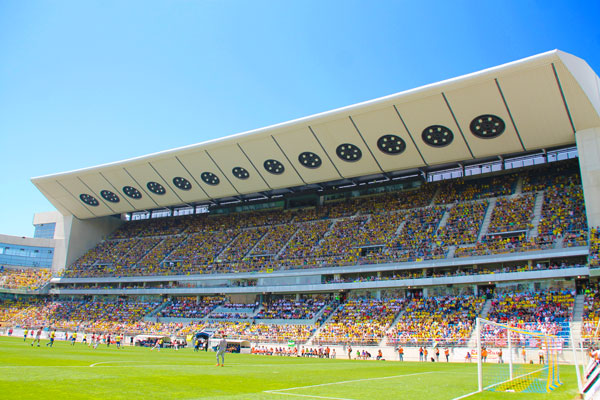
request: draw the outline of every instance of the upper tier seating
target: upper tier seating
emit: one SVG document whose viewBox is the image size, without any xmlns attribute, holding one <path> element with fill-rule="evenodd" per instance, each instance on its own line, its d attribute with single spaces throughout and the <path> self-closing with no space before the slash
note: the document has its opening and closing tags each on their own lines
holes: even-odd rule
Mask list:
<svg viewBox="0 0 600 400">
<path fill-rule="evenodd" d="M 0 287 L 10 289 L 37 290 L 46 284 L 52 276 L 51 270 L 44 268 L 28 268 L 24 269 L 4 268 L 0 270 Z"/>
<path fill-rule="evenodd" d="M 423 184 L 417 189 L 328 202 L 321 206 L 291 211 L 281 210 L 224 214 L 206 214 L 128 222 L 65 270 L 64 276 L 71 277 L 181 275 L 244 272 L 269 272 L 279 270 L 413 261 L 540 250 L 561 246 L 565 247 L 586 245 L 587 241 L 587 227 L 583 197 L 575 161 L 556 163 L 536 169 L 495 176 Z M 543 199 L 541 215 L 534 210 L 537 199 Z M 489 225 L 483 224 L 486 213 L 490 216 Z M 493 201 L 486 200 L 488 196 L 501 196 Z"/>
</svg>

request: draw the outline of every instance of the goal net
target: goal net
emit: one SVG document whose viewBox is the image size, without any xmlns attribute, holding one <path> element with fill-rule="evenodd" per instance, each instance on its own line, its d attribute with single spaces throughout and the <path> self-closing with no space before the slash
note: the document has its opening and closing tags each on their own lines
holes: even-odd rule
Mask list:
<svg viewBox="0 0 600 400">
<path fill-rule="evenodd" d="M 485 390 L 499 392 L 543 393 L 551 391 L 561 385 L 559 374 L 558 355 L 562 351 L 563 339 L 546 332 L 527 330 L 478 318 L 476 328 L 477 348 L 474 352 L 473 358 L 477 358 L 478 366 L 478 385 L 479 391 Z"/>
</svg>

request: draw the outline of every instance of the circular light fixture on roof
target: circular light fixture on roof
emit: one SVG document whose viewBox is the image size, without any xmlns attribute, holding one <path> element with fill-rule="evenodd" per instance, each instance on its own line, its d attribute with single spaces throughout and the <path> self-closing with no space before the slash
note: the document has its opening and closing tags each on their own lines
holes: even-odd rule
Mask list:
<svg viewBox="0 0 600 400">
<path fill-rule="evenodd" d="M 424 129 L 422 133 L 422 140 L 427 144 L 434 147 L 444 147 L 450 144 L 453 140 L 454 135 L 452 131 L 448 128 L 444 126 L 440 125 L 433 125 Z"/>
<path fill-rule="evenodd" d="M 406 150 L 406 144 L 404 140 L 398 136 L 390 134 L 383 136 L 379 138 L 377 142 L 377 146 L 382 153 L 393 155 L 400 154 Z"/>
<path fill-rule="evenodd" d="M 206 183 L 210 185 L 218 185 L 220 182 L 220 180 L 214 173 L 210 172 L 203 172 L 201 175 L 201 179 Z"/>
<path fill-rule="evenodd" d="M 304 166 L 311 169 L 315 169 L 321 166 L 322 165 L 322 161 L 320 157 L 316 154 L 311 152 L 302 152 L 298 157 L 299 162 Z"/>
<path fill-rule="evenodd" d="M 95 207 L 99 205 L 99 203 L 97 199 L 93 196 L 88 194 L 83 193 L 85 194 L 80 194 L 79 197 L 81 200 L 81 201 L 90 206 L 94 206 Z"/>
<path fill-rule="evenodd" d="M 117 194 L 113 193 L 112 191 L 106 190 L 102 190 L 100 193 L 101 196 L 106 200 L 113 203 L 117 203 L 121 200 L 120 199 Z"/>
<path fill-rule="evenodd" d="M 249 178 L 249 173 L 245 168 L 241 167 L 235 167 L 232 169 L 232 173 L 236 178 L 244 180 L 245 179 Z"/>
<path fill-rule="evenodd" d="M 488 114 L 484 114 L 486 115 L 481 115 L 473 119 L 470 124 L 470 129 L 473 134 L 478 137 L 486 139 L 493 138 L 500 136 L 504 131 L 506 126 L 503 120 L 499 116 Z"/>
<path fill-rule="evenodd" d="M 143 196 L 142 195 L 139 191 L 139 190 L 131 186 L 124 186 L 122 190 L 127 196 L 133 199 L 139 199 Z"/>
<path fill-rule="evenodd" d="M 150 181 L 146 185 L 148 189 L 149 190 L 153 193 L 159 195 L 164 195 L 166 192 L 165 188 L 160 183 L 152 181 Z"/>
<path fill-rule="evenodd" d="M 272 159 L 269 159 L 265 161 L 263 165 L 265 169 L 266 170 L 271 173 L 277 175 L 279 175 L 283 173 L 285 169 L 282 163 L 276 160 Z"/>
<path fill-rule="evenodd" d="M 186 179 L 182 177 L 175 177 L 174 179 L 173 177 L 173 182 L 176 187 L 182 190 L 190 190 L 192 186 L 190 182 Z"/>
<path fill-rule="evenodd" d="M 352 162 L 358 161 L 362 157 L 362 153 L 360 149 L 355 145 L 346 143 L 339 145 L 336 149 L 336 153 L 340 159 L 345 161 Z"/>
</svg>

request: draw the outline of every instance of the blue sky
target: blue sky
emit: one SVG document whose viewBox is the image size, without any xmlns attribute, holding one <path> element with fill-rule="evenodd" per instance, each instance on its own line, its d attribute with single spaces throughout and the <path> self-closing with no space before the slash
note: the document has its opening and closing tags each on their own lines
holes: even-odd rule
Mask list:
<svg viewBox="0 0 600 400">
<path fill-rule="evenodd" d="M 557 48 L 585 59 L 595 71 L 600 72 L 600 1 L 557 2 L 551 1 L 437 1 L 238 1 L 216 0 L 40 1 L 0 0 L 0 206 L 0 233 L 31 237 L 33 213 L 54 209 L 31 182 L 30 178 L 119 160 L 212 139 L 364 101 L 490 67 Z"/>
</svg>

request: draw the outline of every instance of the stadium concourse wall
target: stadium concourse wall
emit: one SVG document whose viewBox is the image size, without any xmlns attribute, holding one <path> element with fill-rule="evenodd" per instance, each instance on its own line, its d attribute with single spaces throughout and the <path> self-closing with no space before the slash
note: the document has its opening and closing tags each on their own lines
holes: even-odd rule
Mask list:
<svg viewBox="0 0 600 400">
<path fill-rule="evenodd" d="M 473 292 L 477 292 L 477 284 L 483 284 L 503 282 L 528 281 L 534 281 L 548 279 L 562 279 L 577 276 L 585 277 L 590 276 L 590 270 L 588 266 L 572 268 L 536 271 L 460 276 L 454 277 L 389 280 L 360 282 L 302 285 L 282 285 L 247 287 L 216 287 L 194 288 L 167 288 L 113 289 L 51 289 L 49 294 L 62 295 L 129 295 L 133 296 L 156 295 L 189 295 L 230 294 L 292 293 L 327 292 L 342 290 L 371 290 L 393 288 L 424 288 L 428 286 L 459 285 L 473 285 Z"/>
<path fill-rule="evenodd" d="M 290 293 L 322 292 L 344 290 L 355 290 L 412 287 L 426 288 L 433 286 L 456 285 L 473 285 L 475 290 L 477 285 L 492 282 L 528 281 L 544 279 L 561 279 L 579 276 L 585 277 L 594 275 L 596 271 L 586 266 L 568 268 L 487 274 L 389 280 L 381 280 L 341 283 L 322 283 L 322 276 L 349 273 L 367 273 L 455 266 L 468 266 L 477 265 L 483 267 L 488 264 L 518 261 L 526 263 L 558 257 L 566 257 L 587 255 L 589 251 L 587 246 L 561 249 L 555 249 L 525 253 L 513 253 L 501 255 L 435 260 L 410 263 L 397 263 L 324 268 L 316 269 L 278 271 L 271 273 L 249 273 L 155 276 L 88 278 L 53 278 L 51 282 L 54 287 L 50 290 L 50 294 L 61 295 L 196 295 L 220 293 L 229 294 Z M 137 283 L 142 285 L 159 282 L 180 284 L 187 287 L 137 288 L 124 289 L 118 288 L 69 288 L 68 285 L 89 284 L 126 284 Z M 227 282 L 242 279 L 257 279 L 256 286 L 241 287 L 227 284 Z"/>
</svg>

